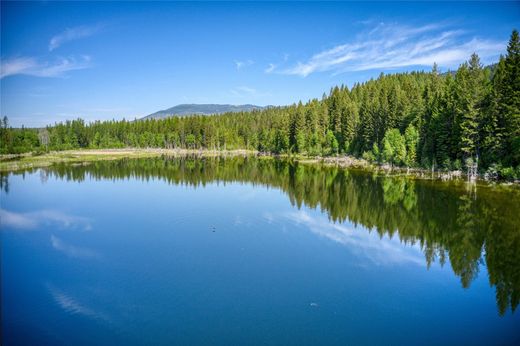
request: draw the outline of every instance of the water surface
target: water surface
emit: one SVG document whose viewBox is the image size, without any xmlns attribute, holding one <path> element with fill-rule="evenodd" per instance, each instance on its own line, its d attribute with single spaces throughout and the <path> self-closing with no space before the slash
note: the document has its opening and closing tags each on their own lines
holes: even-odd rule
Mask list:
<svg viewBox="0 0 520 346">
<path fill-rule="evenodd" d="M 520 314 L 513 312 L 519 303 L 520 284 L 520 194 L 517 188 L 379 176 L 371 173 L 268 159 L 246 158 L 177 159 L 161 158 L 98 162 L 84 165 L 56 165 L 49 168 L 8 174 L 1 177 L 1 232 L 2 344 L 413 344 L 514 344 L 520 342 Z"/>
</svg>

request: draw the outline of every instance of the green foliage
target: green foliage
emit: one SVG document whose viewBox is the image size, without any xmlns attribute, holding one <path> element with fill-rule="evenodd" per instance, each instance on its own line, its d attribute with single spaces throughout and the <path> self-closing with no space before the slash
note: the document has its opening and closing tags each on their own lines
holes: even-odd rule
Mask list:
<svg viewBox="0 0 520 346">
<path fill-rule="evenodd" d="M 406 145 L 406 153 L 405 164 L 408 166 L 414 166 L 416 162 L 416 158 L 417 146 L 419 142 L 419 134 L 415 127 L 411 123 L 406 129 L 404 137 Z"/>
<path fill-rule="evenodd" d="M 500 164 L 493 164 L 485 171 L 489 179 L 495 180 L 499 179 L 512 181 L 516 180 L 520 180 L 520 165 L 515 169 L 512 167 L 504 167 Z"/>
<path fill-rule="evenodd" d="M 32 151 L 42 150 L 40 146 L 40 141 L 37 130 L 33 129 L 27 129 L 23 127 L 15 130 L 9 127 L 9 123 L 7 117 L 2 118 L 4 119 L 0 119 L 0 154 L 19 154 Z"/>
<path fill-rule="evenodd" d="M 384 161 L 389 163 L 398 165 L 403 164 L 406 160 L 406 144 L 405 139 L 400 133 L 398 129 L 389 129 L 386 133 L 383 142 L 383 147 L 382 156 Z"/>
<path fill-rule="evenodd" d="M 459 140 L 461 147 L 461 152 L 463 157 L 472 157 L 477 155 L 479 138 L 478 137 L 479 119 L 482 118 L 483 110 L 483 104 L 486 94 L 488 80 L 481 66 L 478 56 L 474 53 L 468 63 L 464 63 L 458 70 L 455 79 L 456 87 L 456 99 L 457 101 L 455 110 L 460 120 L 460 136 Z"/>
<path fill-rule="evenodd" d="M 372 151 L 366 151 L 362 154 L 362 158 L 370 162 L 375 162 L 376 160 L 376 158 Z"/>
<path fill-rule="evenodd" d="M 378 147 L 377 143 L 374 143 L 372 147 L 372 154 L 375 159 L 375 160 L 379 161 L 380 159 L 381 153 L 380 155 L 379 145 Z"/>
<path fill-rule="evenodd" d="M 328 130 L 325 139 L 324 147 L 326 148 L 326 154 L 329 155 L 337 154 L 339 150 L 339 145 L 338 141 L 335 136 L 331 130 Z"/>
<path fill-rule="evenodd" d="M 376 143 L 374 143 L 371 151 L 367 151 L 363 152 L 362 157 L 363 158 L 368 161 L 371 162 L 381 161 L 380 160 L 381 157 L 379 147 Z"/>
<path fill-rule="evenodd" d="M 196 138 L 195 138 L 194 134 L 190 134 L 186 136 L 185 143 L 188 148 L 194 148 L 196 142 Z"/>
<path fill-rule="evenodd" d="M 462 169 L 462 165 L 460 160 L 458 159 L 456 159 L 453 163 L 453 169 L 457 170 L 461 170 Z"/>
</svg>

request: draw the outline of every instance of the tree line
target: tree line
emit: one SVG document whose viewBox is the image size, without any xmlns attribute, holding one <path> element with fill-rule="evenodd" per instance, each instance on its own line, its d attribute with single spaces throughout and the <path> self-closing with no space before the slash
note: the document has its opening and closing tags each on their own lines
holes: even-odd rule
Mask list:
<svg viewBox="0 0 520 346">
<path fill-rule="evenodd" d="M 84 148 L 119 148 L 123 147 L 152 148 L 250 149 L 276 154 L 282 153 L 315 156 L 346 154 L 364 158 L 368 160 L 403 166 L 453 170 L 476 165 L 481 172 L 487 171 L 503 177 L 520 179 L 520 43 L 518 31 L 513 30 L 506 53 L 493 68 L 484 68 L 475 53 L 455 71 L 441 74 L 435 64 L 431 72 L 416 72 L 381 75 L 376 79 L 356 84 L 350 89 L 344 86 L 334 87 L 320 99 L 283 107 L 273 107 L 258 111 L 207 116 L 174 117 L 163 119 L 109 121 L 86 123 L 81 118 L 40 129 L 11 129 L 5 117 L 0 123 L 1 153 L 7 153 Z"/>
</svg>

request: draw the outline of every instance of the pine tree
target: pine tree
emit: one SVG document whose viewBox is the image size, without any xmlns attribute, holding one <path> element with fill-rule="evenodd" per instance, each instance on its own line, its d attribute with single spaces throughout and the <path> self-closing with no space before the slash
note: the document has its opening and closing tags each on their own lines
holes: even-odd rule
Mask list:
<svg viewBox="0 0 520 346">
<path fill-rule="evenodd" d="M 346 103 L 342 110 L 341 115 L 341 137 L 344 143 L 341 143 L 342 151 L 347 152 L 352 152 L 352 148 L 351 148 L 356 132 L 358 121 L 358 111 L 357 107 L 350 98 L 346 98 Z"/>
<path fill-rule="evenodd" d="M 500 102 L 503 108 L 505 124 L 507 131 L 507 143 L 506 151 L 508 154 L 506 158 L 508 163 L 515 166 L 520 164 L 520 40 L 518 30 L 513 30 L 507 49 L 507 54 L 505 58 L 505 71 L 504 82 L 501 88 L 501 93 Z"/>
<path fill-rule="evenodd" d="M 460 150 L 464 159 L 477 157 L 479 150 L 479 121 L 482 117 L 483 109 L 483 101 L 486 96 L 487 86 L 487 79 L 480 63 L 479 57 L 474 52 L 468 62 L 463 64 L 456 73 L 457 95 L 457 106 L 456 110 L 459 115 L 460 123 Z"/>
<path fill-rule="evenodd" d="M 486 166 L 493 163 L 498 163 L 505 155 L 505 137 L 506 139 L 505 127 L 504 108 L 502 99 L 502 95 L 505 73 L 505 59 L 501 57 L 494 74 L 492 82 L 492 87 L 487 102 L 487 108 L 483 119 L 481 128 L 482 146 L 482 158 Z"/>
<path fill-rule="evenodd" d="M 416 162 L 416 157 L 417 147 L 419 139 L 419 134 L 415 127 L 411 123 L 407 128 L 404 135 L 406 146 L 406 157 L 405 162 L 407 166 L 414 166 Z"/>
<path fill-rule="evenodd" d="M 456 155 L 451 154 L 456 151 L 457 148 L 452 147 L 452 142 L 454 126 L 454 102 L 453 83 L 454 81 L 450 73 L 448 74 L 445 80 L 444 87 L 444 92 L 440 106 L 440 113 L 436 125 L 436 140 L 435 144 L 436 152 L 436 161 L 446 168 L 452 168 L 451 166 L 452 160 L 456 160 Z"/>
</svg>

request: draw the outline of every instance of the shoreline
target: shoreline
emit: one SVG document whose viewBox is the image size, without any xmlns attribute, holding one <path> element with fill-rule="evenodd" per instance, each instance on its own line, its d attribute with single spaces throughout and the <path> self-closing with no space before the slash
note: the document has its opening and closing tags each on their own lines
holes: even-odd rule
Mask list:
<svg viewBox="0 0 520 346">
<path fill-rule="evenodd" d="M 56 163 L 82 163 L 109 160 L 116 160 L 126 158 L 147 158 L 158 157 L 164 155 L 175 157 L 198 155 L 202 157 L 231 156 L 244 156 L 259 154 L 255 151 L 247 150 L 203 150 L 181 149 L 156 149 L 152 148 L 148 149 L 123 148 L 121 149 L 82 149 L 58 151 L 53 151 L 39 155 L 33 155 L 32 153 L 0 155 L 0 172 L 4 173 L 17 171 L 34 168 L 41 168 L 50 166 Z"/>
<path fill-rule="evenodd" d="M 235 150 L 180 149 L 138 148 L 123 148 L 119 149 L 80 149 L 60 151 L 53 151 L 39 155 L 35 155 L 31 153 L 0 155 L 0 173 L 6 173 L 29 169 L 47 167 L 57 163 L 67 163 L 76 164 L 99 161 L 129 158 L 150 158 L 164 156 L 179 157 L 188 156 L 213 157 L 256 156 L 260 157 L 292 159 L 302 164 L 319 164 L 327 166 L 336 166 L 342 168 L 352 168 L 369 170 L 388 175 L 398 176 L 403 175 L 420 179 L 448 181 L 453 180 L 467 180 L 471 182 L 479 181 L 503 184 L 519 184 L 520 181 L 507 181 L 486 179 L 480 175 L 473 180 L 468 179 L 467 175 L 459 171 L 435 171 L 419 168 L 410 168 L 372 163 L 362 159 L 350 156 L 312 157 L 303 155 L 275 154 L 259 152 L 254 150 L 239 149 Z"/>
</svg>

